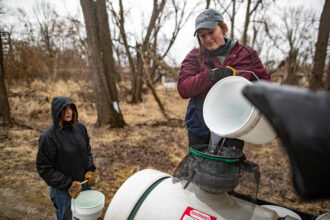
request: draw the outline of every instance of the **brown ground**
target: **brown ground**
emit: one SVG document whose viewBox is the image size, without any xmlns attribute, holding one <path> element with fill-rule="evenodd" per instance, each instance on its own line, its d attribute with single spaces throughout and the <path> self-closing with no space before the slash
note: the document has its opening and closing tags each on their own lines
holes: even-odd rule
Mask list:
<svg viewBox="0 0 330 220">
<path fill-rule="evenodd" d="M 178 95 L 176 89 L 166 89 L 158 86 L 157 90 L 171 118 L 169 121 L 165 120 L 158 108 L 153 98 L 150 94 L 145 95 L 145 101 L 138 105 L 131 105 L 125 102 L 121 102 L 121 109 L 128 126 L 122 129 L 111 129 L 107 127 L 98 128 L 94 127 L 96 120 L 96 112 L 91 102 L 93 95 L 90 85 L 84 82 L 61 81 L 56 84 L 46 84 L 35 80 L 30 89 L 20 86 L 10 89 L 10 101 L 12 116 L 21 123 L 37 128 L 45 128 L 50 122 L 50 103 L 53 97 L 59 95 L 68 95 L 76 102 L 78 108 L 80 121 L 86 125 L 91 139 L 92 150 L 97 168 L 98 182 L 94 189 L 98 190 L 105 194 L 106 198 L 105 210 L 118 188 L 129 176 L 138 171 L 147 168 L 151 168 L 172 174 L 177 165 L 188 151 L 186 132 L 183 121 L 186 108 L 187 100 L 182 100 Z M 37 151 L 38 138 L 41 133 L 38 129 L 31 129 L 18 124 L 8 127 L 0 126 L 0 219 L 55 219 L 55 212 L 49 197 L 49 189 L 36 172 L 35 159 Z M 299 200 L 293 189 L 290 178 L 290 169 L 287 157 L 277 139 L 270 143 L 265 145 L 258 145 L 246 144 L 244 149 L 247 159 L 260 164 L 261 178 L 258 197 L 268 201 L 315 214 L 330 211 L 330 200 L 308 202 Z"/>
</svg>

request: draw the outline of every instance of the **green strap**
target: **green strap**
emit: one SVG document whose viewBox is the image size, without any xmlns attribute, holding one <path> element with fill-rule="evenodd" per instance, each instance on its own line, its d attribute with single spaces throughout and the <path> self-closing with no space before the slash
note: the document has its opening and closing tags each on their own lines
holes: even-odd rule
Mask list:
<svg viewBox="0 0 330 220">
<path fill-rule="evenodd" d="M 239 159 L 235 159 L 223 158 L 211 156 L 203 154 L 200 153 L 191 148 L 190 147 L 190 152 L 195 155 L 201 157 L 208 159 L 213 160 L 224 162 L 231 163 L 235 163 L 239 161 Z"/>
<path fill-rule="evenodd" d="M 166 177 L 164 177 L 158 180 L 151 185 L 143 194 L 137 202 L 131 212 L 127 220 L 133 220 L 139 209 L 144 201 L 148 196 L 153 189 L 160 183 L 164 180 L 170 177 L 168 176 Z"/>
</svg>

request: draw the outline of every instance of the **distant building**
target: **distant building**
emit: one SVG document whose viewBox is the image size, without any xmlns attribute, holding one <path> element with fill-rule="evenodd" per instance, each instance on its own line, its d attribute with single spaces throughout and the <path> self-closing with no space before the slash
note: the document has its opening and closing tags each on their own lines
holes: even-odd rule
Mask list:
<svg viewBox="0 0 330 220">
<path fill-rule="evenodd" d="M 177 86 L 177 82 L 172 78 L 174 77 L 170 77 L 168 76 L 162 75 L 161 82 L 162 80 L 162 85 L 166 88 L 176 88 Z"/>
</svg>

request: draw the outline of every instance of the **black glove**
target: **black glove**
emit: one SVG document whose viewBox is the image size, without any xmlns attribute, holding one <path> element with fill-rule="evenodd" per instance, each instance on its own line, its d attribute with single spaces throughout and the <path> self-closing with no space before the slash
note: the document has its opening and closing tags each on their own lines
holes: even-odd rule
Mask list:
<svg viewBox="0 0 330 220">
<path fill-rule="evenodd" d="M 218 67 L 220 68 L 216 68 L 208 72 L 208 76 L 211 81 L 215 83 L 224 78 L 229 76 L 236 75 L 236 71 L 231 67 Z"/>
</svg>

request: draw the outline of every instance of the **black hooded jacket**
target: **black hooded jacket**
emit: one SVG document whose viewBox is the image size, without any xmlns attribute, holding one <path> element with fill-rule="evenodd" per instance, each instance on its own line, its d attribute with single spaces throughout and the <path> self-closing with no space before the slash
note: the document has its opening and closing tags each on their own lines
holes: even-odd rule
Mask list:
<svg viewBox="0 0 330 220">
<path fill-rule="evenodd" d="M 63 109 L 68 105 L 72 105 L 74 112 L 78 115 L 75 104 L 67 97 L 64 96 L 54 97 L 51 108 L 52 114 L 53 124 L 46 129 L 45 133 L 40 136 L 39 141 L 39 149 L 37 154 L 36 163 L 37 169 L 39 174 L 49 186 L 56 188 L 62 188 L 67 189 L 74 180 L 79 181 L 84 181 L 84 174 L 88 171 L 94 171 L 96 168 L 93 161 L 89 139 L 86 128 L 82 123 L 78 122 L 74 129 L 71 123 L 65 124 L 61 130 L 59 130 L 59 118 Z"/>
</svg>

